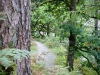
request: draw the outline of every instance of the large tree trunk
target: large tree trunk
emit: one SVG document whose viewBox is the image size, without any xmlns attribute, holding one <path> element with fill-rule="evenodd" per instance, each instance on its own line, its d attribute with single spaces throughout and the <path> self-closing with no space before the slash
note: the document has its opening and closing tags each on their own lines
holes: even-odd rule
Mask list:
<svg viewBox="0 0 100 75">
<path fill-rule="evenodd" d="M 23 49 L 31 51 L 30 50 L 30 0 L 0 0 L 1 1 L 2 1 L 4 8 L 4 20 L 2 22 L 2 26 L 0 28 L 2 28 L 2 30 L 0 30 L 2 34 L 1 37 L 2 35 L 2 40 L 3 48 L 9 48 L 9 43 L 11 47 L 19 49 Z M 24 57 L 20 63 L 17 59 L 16 61 L 17 65 L 17 75 L 32 75 L 32 73 L 30 67 L 30 59 L 26 59 Z M 12 47 L 11 45 L 12 43 Z"/>
<path fill-rule="evenodd" d="M 75 68 L 73 68 L 74 56 L 74 50 L 73 49 L 75 45 L 76 37 L 74 33 L 70 30 L 69 43 L 68 55 L 67 60 L 67 65 L 69 66 L 68 70 L 71 71 Z M 71 11 L 75 11 L 76 9 L 76 0 L 71 0 L 70 12 Z M 71 21 L 72 25 L 75 25 L 75 23 Z"/>
<path fill-rule="evenodd" d="M 20 0 L 22 1 L 19 0 L 20 4 L 20 6 L 19 6 L 21 9 L 19 16 L 19 21 L 17 26 L 18 26 L 16 30 L 17 32 L 16 37 L 17 35 L 16 48 L 21 49 L 31 50 L 30 49 L 30 11 L 29 13 L 30 9 L 30 0 Z M 20 75 L 33 75 L 31 74 L 30 65 L 30 60 L 28 59 L 23 58 L 22 62 L 17 61 L 17 71 L 18 69 L 17 74 Z"/>
</svg>

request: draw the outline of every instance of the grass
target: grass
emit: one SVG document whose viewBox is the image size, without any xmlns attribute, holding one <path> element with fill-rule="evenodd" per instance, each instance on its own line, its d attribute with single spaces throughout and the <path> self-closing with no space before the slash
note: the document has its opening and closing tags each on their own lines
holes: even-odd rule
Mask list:
<svg viewBox="0 0 100 75">
<path fill-rule="evenodd" d="M 33 38 L 31 38 L 31 45 L 30 49 L 33 50 L 37 51 L 35 50 L 37 50 L 37 46 Z"/>
</svg>

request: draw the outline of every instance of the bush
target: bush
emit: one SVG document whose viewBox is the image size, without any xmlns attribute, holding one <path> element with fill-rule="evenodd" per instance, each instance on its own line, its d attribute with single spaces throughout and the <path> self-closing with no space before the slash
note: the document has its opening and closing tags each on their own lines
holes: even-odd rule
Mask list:
<svg viewBox="0 0 100 75">
<path fill-rule="evenodd" d="M 89 68 L 85 66 L 83 68 L 82 66 L 82 71 L 84 75 L 99 75 L 91 68 Z"/>
</svg>

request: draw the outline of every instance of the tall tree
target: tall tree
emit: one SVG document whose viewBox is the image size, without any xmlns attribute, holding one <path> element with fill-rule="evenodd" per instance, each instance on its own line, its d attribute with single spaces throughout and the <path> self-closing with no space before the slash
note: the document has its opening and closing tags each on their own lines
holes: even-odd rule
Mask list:
<svg viewBox="0 0 100 75">
<path fill-rule="evenodd" d="M 75 45 L 76 37 L 74 33 L 73 34 L 72 30 L 70 30 L 69 43 L 68 55 L 67 59 L 67 63 L 69 67 L 69 71 L 72 71 L 73 69 L 74 55 L 74 49 L 73 49 Z M 71 0 L 70 9 L 70 11 L 75 11 L 76 9 L 76 0 Z M 75 21 L 74 23 L 71 19 L 71 24 L 74 25 L 75 25 Z M 70 15 L 71 16 L 73 13 L 70 14 Z"/>
<path fill-rule="evenodd" d="M 96 35 L 98 35 L 98 19 L 94 19 L 95 21 L 95 27 Z M 95 12 L 95 17 L 98 13 L 98 8 Z M 97 6 L 96 0 L 95 2 L 95 6 Z"/>
<path fill-rule="evenodd" d="M 30 0 L 0 0 L 0 1 L 3 5 L 3 11 L 1 11 L 5 14 L 3 14 L 4 18 L 2 19 L 2 23 L 0 23 L 0 27 L 1 29 L 0 31 L 2 39 L 2 49 L 5 48 L 14 47 L 12 48 L 23 49 L 30 51 Z M 30 67 L 30 59 L 28 58 L 29 59 L 22 58 L 22 61 L 21 62 L 17 60 L 16 59 L 17 67 L 17 75 L 32 75 Z"/>
</svg>

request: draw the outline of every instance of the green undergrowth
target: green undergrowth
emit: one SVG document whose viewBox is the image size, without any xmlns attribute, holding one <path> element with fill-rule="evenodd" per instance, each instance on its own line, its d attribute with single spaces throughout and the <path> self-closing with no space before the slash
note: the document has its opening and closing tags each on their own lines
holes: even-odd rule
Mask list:
<svg viewBox="0 0 100 75">
<path fill-rule="evenodd" d="M 44 75 L 45 74 L 45 70 L 44 65 L 36 64 L 33 66 L 31 66 L 32 72 L 33 75 Z"/>
<path fill-rule="evenodd" d="M 75 70 L 71 72 L 68 72 L 67 68 L 69 67 L 64 67 L 60 65 L 55 65 L 53 68 L 49 69 L 46 70 L 45 74 L 48 75 L 82 75 L 79 71 Z"/>
<path fill-rule="evenodd" d="M 32 57 L 30 56 L 35 52 L 32 51 L 30 52 L 27 50 L 13 49 L 15 48 L 10 49 L 12 48 L 8 48 L 6 49 L 0 50 L 0 75 L 16 75 L 16 62 L 15 64 L 14 60 L 17 60 L 21 62 L 22 61 L 22 57 L 23 58 L 27 59 Z"/>
<path fill-rule="evenodd" d="M 50 35 L 49 37 L 45 37 L 44 39 L 40 40 L 40 41 L 46 45 L 51 51 L 52 52 L 56 55 L 56 58 L 54 64 L 57 65 L 63 65 L 64 66 L 66 62 L 66 57 L 65 56 L 67 51 L 67 47 L 66 49 L 63 44 L 60 42 L 59 37 L 55 37 Z"/>
<path fill-rule="evenodd" d="M 30 48 L 31 50 L 35 50 L 36 51 L 37 50 L 37 46 L 33 39 L 31 39 L 31 44 Z"/>
<path fill-rule="evenodd" d="M 57 66 L 55 67 L 54 67 L 48 70 L 45 70 L 43 75 L 97 75 L 94 70 L 89 67 L 85 66 L 82 66 L 83 63 L 84 65 L 84 61 L 82 59 L 78 58 L 74 60 L 74 70 L 72 72 L 68 72 L 68 68 L 67 70 L 68 67 L 65 66 L 67 55 L 68 44 L 68 40 L 66 39 L 63 43 L 61 42 L 60 41 L 58 37 L 55 37 L 50 35 L 49 37 L 45 37 L 45 38 L 40 40 L 40 39 L 38 40 L 47 46 L 51 51 L 52 52 L 56 55 L 56 58 L 54 64 Z"/>
<path fill-rule="evenodd" d="M 80 73 L 80 71 L 75 70 L 71 72 L 68 72 L 67 68 L 69 67 L 64 67 L 59 65 L 55 65 L 54 67 L 47 69 L 45 69 L 43 65 L 38 65 L 40 64 L 36 65 L 32 67 L 33 69 L 33 75 L 82 75 L 82 73 Z"/>
</svg>

